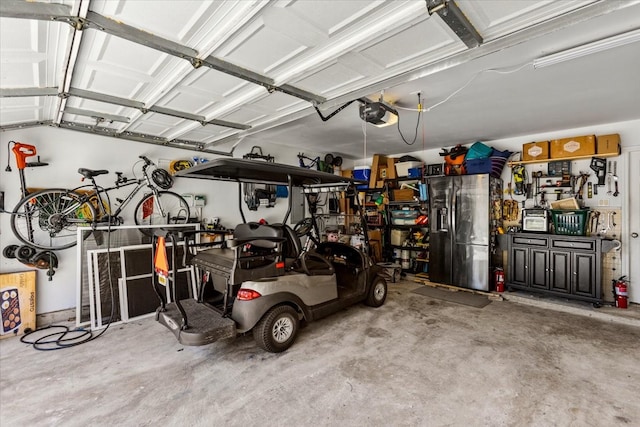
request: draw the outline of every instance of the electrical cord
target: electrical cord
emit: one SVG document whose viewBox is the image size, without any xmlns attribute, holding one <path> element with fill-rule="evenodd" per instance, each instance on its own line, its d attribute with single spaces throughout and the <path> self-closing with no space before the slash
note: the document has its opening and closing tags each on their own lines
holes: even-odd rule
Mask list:
<svg viewBox="0 0 640 427">
<path fill-rule="evenodd" d="M 511 67 L 507 67 L 492 69 L 488 69 L 482 70 L 476 73 L 462 86 L 453 92 L 449 95 L 443 100 L 437 103 L 432 106 L 425 109 L 418 108 L 418 109 L 396 106 L 393 107 L 395 108 L 408 111 L 417 111 L 419 112 L 424 111 L 428 112 L 436 108 L 450 100 L 454 96 L 463 90 L 471 84 L 477 77 L 483 73 L 488 72 L 492 72 L 500 74 L 510 74 L 519 71 L 527 66 L 532 65 L 532 62 L 527 62 L 525 63 L 516 65 Z"/>
<path fill-rule="evenodd" d="M 411 142 L 407 141 L 402 133 L 400 126 L 400 116 L 398 113 L 398 118 L 397 125 L 398 131 L 403 141 L 406 145 L 413 145 L 416 141 L 417 138 L 420 121 L 421 120 L 422 106 L 420 97 L 421 93 L 418 93 L 418 110 L 417 108 L 418 115 L 417 119 L 415 132 L 414 137 Z"/>
<path fill-rule="evenodd" d="M 65 325 L 51 325 L 33 330 L 27 328 L 24 335 L 20 339 L 21 343 L 30 344 L 35 350 L 44 351 L 51 351 L 60 350 L 84 344 L 97 339 L 105 333 L 109 328 L 115 316 L 114 291 L 113 280 L 111 274 L 111 221 L 109 221 L 107 228 L 107 267 L 109 282 L 111 305 L 111 309 L 110 316 L 105 327 L 95 336 L 92 330 L 79 327 L 72 329 Z M 60 330 L 59 331 L 46 334 L 34 339 L 29 340 L 28 337 L 41 332 L 56 329 Z"/>
</svg>

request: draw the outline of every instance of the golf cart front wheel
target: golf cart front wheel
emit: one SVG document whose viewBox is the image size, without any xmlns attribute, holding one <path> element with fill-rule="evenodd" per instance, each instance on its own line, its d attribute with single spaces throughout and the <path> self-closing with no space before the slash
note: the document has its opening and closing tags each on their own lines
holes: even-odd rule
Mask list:
<svg viewBox="0 0 640 427">
<path fill-rule="evenodd" d="M 376 277 L 369 290 L 366 301 L 365 300 L 366 305 L 373 307 L 377 307 L 381 306 L 385 302 L 387 295 L 387 285 L 385 280 L 380 277 Z"/>
<path fill-rule="evenodd" d="M 298 315 L 295 309 L 290 306 L 284 305 L 275 307 L 268 311 L 253 329 L 254 338 L 259 347 L 269 352 L 278 353 L 287 350 L 294 342 L 296 338 L 299 324 Z"/>
</svg>

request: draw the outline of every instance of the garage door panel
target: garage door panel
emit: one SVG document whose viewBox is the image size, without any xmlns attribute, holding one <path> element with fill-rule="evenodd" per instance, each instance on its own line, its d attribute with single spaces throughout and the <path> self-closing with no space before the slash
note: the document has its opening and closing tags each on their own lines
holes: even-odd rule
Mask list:
<svg viewBox="0 0 640 427">
<path fill-rule="evenodd" d="M 270 111 L 277 112 L 297 107 L 295 106 L 308 106 L 308 103 L 292 96 L 279 92 L 274 92 L 252 103 L 252 106 L 266 112 Z"/>
<path fill-rule="evenodd" d="M 239 78 L 217 71 L 203 67 L 189 73 L 180 84 L 177 88 L 188 87 L 190 90 L 202 92 L 204 96 L 212 96 L 216 98 L 230 96 L 235 92 L 250 84 Z"/>
<path fill-rule="evenodd" d="M 162 106 L 179 111 L 187 112 L 193 114 L 200 114 L 205 110 L 216 104 L 221 98 L 213 99 L 198 91 L 191 91 L 186 88 L 181 88 L 181 90 L 175 90 L 170 94 L 157 103 L 157 105 Z"/>
<path fill-rule="evenodd" d="M 466 50 L 465 46 L 439 18 L 433 17 L 419 23 L 404 31 L 382 40 L 360 51 L 360 53 L 371 61 L 386 69 L 400 66 L 408 62 L 419 58 L 421 63 L 425 63 L 445 57 L 457 51 Z"/>
<path fill-rule="evenodd" d="M 367 76 L 353 69 L 338 61 L 333 61 L 329 65 L 309 76 L 296 82 L 297 85 L 307 90 L 324 95 L 331 91 L 349 86 L 353 86 L 358 82 L 362 81 Z"/>
<path fill-rule="evenodd" d="M 309 48 L 297 40 L 283 33 L 276 27 L 270 26 L 261 18 L 254 21 L 229 41 L 217 54 L 223 59 L 232 63 L 263 74 L 267 74 L 269 70 L 288 61 Z"/>
<path fill-rule="evenodd" d="M 223 119 L 229 121 L 240 123 L 250 124 L 259 120 L 266 117 L 266 113 L 250 106 L 244 106 L 232 112 L 221 117 Z"/>
<path fill-rule="evenodd" d="M 2 99 L 2 108 L 0 114 L 0 125 L 7 125 L 19 123 L 25 123 L 47 119 L 43 118 L 45 99 L 44 97 L 24 97 L 22 98 L 6 98 Z"/>
<path fill-rule="evenodd" d="M 213 125 L 207 125 L 203 127 L 199 126 L 181 135 L 180 138 L 191 141 L 195 141 L 199 142 L 206 143 L 219 138 L 229 136 L 240 132 L 236 130 L 231 131 L 227 128 Z"/>
<path fill-rule="evenodd" d="M 545 0 L 521 0 L 517 1 L 485 0 L 481 2 L 470 0 L 457 0 L 456 2 L 465 15 L 473 24 L 476 29 L 486 41 L 500 37 L 560 15 L 593 2 L 593 0 L 571 0 L 550 2 Z"/>
<path fill-rule="evenodd" d="M 2 60 L 0 64 L 0 72 L 3 88 L 14 87 L 49 87 L 59 85 L 60 72 L 63 68 L 64 50 L 53 49 L 52 46 L 66 44 L 70 29 L 62 24 L 43 21 L 32 21 L 20 19 L 0 18 L 0 48 L 2 52 Z"/>
<path fill-rule="evenodd" d="M 147 1 L 102 0 L 98 1 L 92 0 L 91 9 L 96 12 L 121 21 L 127 24 L 172 41 L 185 44 L 192 37 L 195 31 L 206 17 L 214 15 L 222 7 L 224 2 L 207 2 L 199 0 L 183 0 L 174 2 L 166 1 L 157 2 Z"/>
<path fill-rule="evenodd" d="M 288 8 L 291 12 L 312 24 L 318 29 L 330 36 L 344 29 L 384 3 L 383 1 L 356 2 L 352 1 L 331 1 L 329 6 L 326 1 L 299 1 L 291 2 Z"/>
</svg>

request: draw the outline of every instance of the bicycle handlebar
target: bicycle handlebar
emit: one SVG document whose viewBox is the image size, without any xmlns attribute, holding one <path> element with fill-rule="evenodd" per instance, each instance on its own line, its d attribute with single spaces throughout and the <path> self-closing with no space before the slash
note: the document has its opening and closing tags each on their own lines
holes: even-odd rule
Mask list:
<svg viewBox="0 0 640 427">
<path fill-rule="evenodd" d="M 154 163 L 147 157 L 143 155 L 142 155 L 138 157 L 143 160 L 146 164 L 147 166 L 152 165 L 154 165 Z"/>
</svg>

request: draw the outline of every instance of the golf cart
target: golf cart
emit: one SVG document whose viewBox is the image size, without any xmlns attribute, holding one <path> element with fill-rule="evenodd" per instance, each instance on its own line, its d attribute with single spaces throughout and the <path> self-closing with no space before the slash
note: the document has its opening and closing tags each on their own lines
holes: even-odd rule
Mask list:
<svg viewBox="0 0 640 427">
<path fill-rule="evenodd" d="M 221 158 L 178 172 L 180 177 L 238 182 L 239 208 L 243 222 L 235 227 L 232 239 L 203 250 L 194 242 L 193 231 L 183 231 L 177 237 L 185 242 L 183 262 L 194 266 L 199 278 L 195 296 L 185 299 L 173 298 L 173 302 L 168 302 L 157 275 L 154 279 L 154 287 L 161 302 L 155 318 L 172 331 L 180 343 L 187 345 L 203 345 L 252 331 L 258 346 L 270 352 L 283 352 L 293 344 L 301 321 L 312 322 L 361 301 L 376 308 L 386 302 L 387 286 L 383 269 L 375 264 L 369 255 L 366 221 L 357 203 L 356 180 L 328 173 L 283 164 L 231 158 Z M 337 241 L 322 241 L 319 227 L 318 200 L 328 192 L 342 192 L 354 200 L 363 240 L 359 248 Z M 247 222 L 242 208 L 243 196 L 242 185 L 246 183 L 286 185 L 288 189 L 288 208 L 280 224 L 266 224 Z M 287 224 L 292 208 L 292 191 L 302 191 L 307 199 L 310 216 L 291 227 Z M 168 280 L 164 280 L 164 286 L 171 286 L 170 295 L 176 296 L 175 283 L 168 273 Z M 176 231 L 166 230 L 167 241 L 175 238 Z"/>
</svg>

